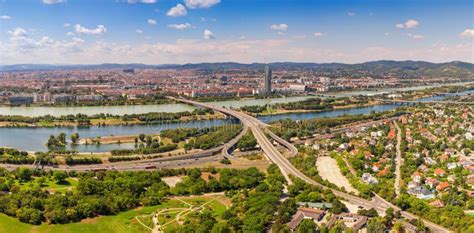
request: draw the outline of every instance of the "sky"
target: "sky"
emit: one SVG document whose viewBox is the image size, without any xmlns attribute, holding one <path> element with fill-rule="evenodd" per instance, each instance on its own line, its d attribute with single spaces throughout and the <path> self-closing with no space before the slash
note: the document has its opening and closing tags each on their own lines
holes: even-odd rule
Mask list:
<svg viewBox="0 0 474 233">
<path fill-rule="evenodd" d="M 178 0 L 0 0 L 0 64 L 87 64 L 110 63 L 177 64 L 208 62 L 314 62 L 319 63 L 332 62 L 355 63 L 377 60 L 421 60 L 435 62 L 459 61 L 474 62 L 474 1 L 470 0 Z"/>
</svg>

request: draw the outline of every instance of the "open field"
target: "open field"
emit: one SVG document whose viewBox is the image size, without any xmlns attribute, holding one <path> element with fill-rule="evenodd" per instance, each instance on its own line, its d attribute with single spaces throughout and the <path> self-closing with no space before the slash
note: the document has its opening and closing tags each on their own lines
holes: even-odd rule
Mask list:
<svg viewBox="0 0 474 233">
<path fill-rule="evenodd" d="M 160 223 L 164 224 L 169 223 L 167 226 L 175 226 L 176 222 L 176 216 L 181 212 L 180 219 L 193 217 L 197 212 L 205 209 L 209 209 L 215 217 L 219 217 L 228 207 L 229 200 L 221 194 L 212 195 L 205 195 L 190 197 L 180 197 L 173 198 L 157 206 L 145 207 L 121 213 L 114 216 L 102 216 L 90 219 L 86 219 L 80 222 L 60 225 L 49 225 L 44 223 L 38 226 L 28 224 L 20 222 L 15 218 L 0 214 L 0 233 L 85 233 L 96 232 L 119 233 L 147 233 L 151 231 L 149 228 L 153 227 L 151 219 L 153 213 L 158 212 L 158 218 Z M 181 210 L 174 214 L 173 209 L 177 209 Z M 184 214 L 182 210 L 187 210 Z"/>
<path fill-rule="evenodd" d="M 336 160 L 328 156 L 324 156 L 322 157 L 318 157 L 316 165 L 320 176 L 324 179 L 325 179 L 339 187 L 344 187 L 346 191 L 351 192 L 358 194 L 357 190 L 351 186 L 347 178 L 341 173 L 337 164 Z"/>
<path fill-rule="evenodd" d="M 57 182 L 51 179 L 45 179 L 44 182 L 41 187 L 43 190 L 47 190 L 51 192 L 59 192 L 64 193 L 69 190 L 73 190 L 77 185 L 79 181 L 75 178 L 68 177 L 64 182 L 60 183 L 55 183 Z M 37 177 L 32 180 L 28 182 L 17 183 L 22 189 L 31 188 L 35 186 L 35 185 L 39 185 L 39 177 L 38 179 Z"/>
</svg>

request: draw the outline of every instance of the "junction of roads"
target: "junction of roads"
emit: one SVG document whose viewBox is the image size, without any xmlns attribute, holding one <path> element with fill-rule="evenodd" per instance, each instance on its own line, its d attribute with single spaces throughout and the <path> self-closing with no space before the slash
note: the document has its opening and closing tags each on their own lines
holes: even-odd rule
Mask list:
<svg viewBox="0 0 474 233">
<path fill-rule="evenodd" d="M 169 99 L 203 108 L 208 108 L 238 119 L 243 126 L 242 131 L 234 138 L 225 144 L 221 146 L 208 150 L 200 152 L 161 158 L 140 160 L 136 161 L 120 162 L 112 164 L 76 165 L 75 166 L 59 165 L 55 167 L 40 165 L 43 169 L 73 171 L 90 171 L 113 170 L 141 170 L 161 168 L 171 168 L 182 165 L 191 164 L 196 164 L 219 160 L 223 158 L 231 156 L 231 151 L 244 134 L 245 135 L 250 129 L 268 161 L 277 165 L 289 185 L 293 183 L 291 178 L 293 177 L 301 179 L 305 182 L 325 189 L 329 189 L 338 197 L 354 205 L 361 206 L 368 209 L 373 208 L 379 212 L 383 213 L 389 208 L 400 211 L 401 215 L 409 220 L 421 218 L 401 209 L 376 194 L 371 200 L 366 199 L 344 192 L 320 184 L 304 174 L 291 164 L 291 163 L 275 146 L 269 137 L 290 151 L 291 156 L 296 156 L 298 152 L 297 148 L 291 143 L 277 136 L 268 129 L 268 125 L 253 117 L 241 112 L 231 109 L 220 107 L 210 104 L 179 98 L 169 97 Z M 430 228 L 433 232 L 453 232 L 448 229 L 427 220 L 422 219 L 425 225 Z M 12 170 L 22 166 L 34 168 L 38 168 L 38 164 L 30 165 L 19 165 L 1 164 L 0 166 Z"/>
</svg>

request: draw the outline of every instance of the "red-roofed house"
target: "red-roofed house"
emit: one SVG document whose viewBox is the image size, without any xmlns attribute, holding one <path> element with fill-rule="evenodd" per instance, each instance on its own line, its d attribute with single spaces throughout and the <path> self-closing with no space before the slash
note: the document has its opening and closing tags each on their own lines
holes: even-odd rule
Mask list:
<svg viewBox="0 0 474 233">
<path fill-rule="evenodd" d="M 434 174 L 437 176 L 445 176 L 446 173 L 444 169 L 440 168 L 436 168 L 434 171 Z"/>
<path fill-rule="evenodd" d="M 446 181 L 444 182 L 442 182 L 436 186 L 436 190 L 439 191 L 443 191 L 449 187 L 449 183 Z"/>
</svg>

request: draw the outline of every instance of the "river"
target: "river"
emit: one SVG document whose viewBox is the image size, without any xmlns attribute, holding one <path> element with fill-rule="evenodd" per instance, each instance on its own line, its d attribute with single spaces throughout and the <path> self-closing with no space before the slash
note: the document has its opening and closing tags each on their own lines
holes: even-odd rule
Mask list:
<svg viewBox="0 0 474 233">
<path fill-rule="evenodd" d="M 144 105 L 110 106 L 101 106 L 57 107 L 38 106 L 32 107 L 20 107 L 0 106 L 0 115 L 14 115 L 35 117 L 47 115 L 58 116 L 81 113 L 81 114 L 92 115 L 101 113 L 117 115 L 134 114 L 139 114 L 153 112 L 166 112 L 171 113 L 176 112 L 191 111 L 195 109 L 191 106 L 178 103 L 174 104 Z M 288 97 L 265 99 L 250 99 L 236 100 L 212 102 L 212 104 L 223 107 L 231 108 L 239 108 L 245 106 L 295 102 L 304 100 L 310 98 L 314 98 L 314 96 L 298 96 L 294 97 Z M 396 88 L 389 88 L 365 91 L 357 91 L 334 93 L 321 93 L 321 97 L 325 98 L 330 96 L 341 97 L 345 97 L 361 95 L 368 95 L 402 91 L 410 91 L 442 86 L 439 84 L 434 84 L 433 85 Z M 445 84 L 448 85 L 472 84 L 473 82 L 467 82 L 465 83 L 461 83 Z"/>
<path fill-rule="evenodd" d="M 165 129 L 188 128 L 202 128 L 227 124 L 234 124 L 238 121 L 231 119 L 224 120 L 195 121 L 178 123 L 169 123 L 145 125 L 109 126 L 103 127 L 91 126 L 93 127 L 67 127 L 41 128 L 0 128 L 0 146 L 6 146 L 27 151 L 47 151 L 45 144 L 50 135 L 58 135 L 61 131 L 69 135 L 75 132 L 79 133 L 81 138 L 92 137 L 99 137 L 115 135 L 136 135 L 141 133 L 148 134 L 156 134 Z M 388 104 L 364 107 L 317 112 L 293 113 L 264 116 L 257 117 L 262 121 L 268 123 L 282 119 L 302 120 L 329 117 L 335 117 L 343 115 L 349 115 L 368 114 L 372 112 L 376 112 L 387 111 L 399 107 L 400 104 Z M 74 146 L 68 145 L 67 149 L 72 149 L 83 152 L 105 152 L 114 149 L 129 149 L 134 147 L 134 145 L 124 143 L 119 145 L 115 144 L 101 145 L 78 145 Z M 440 96 L 436 96 L 419 99 L 421 101 L 441 100 L 451 95 L 457 95 L 474 94 L 474 90 L 470 90 L 464 92 Z M 232 101 L 227 101 L 220 106 L 229 106 L 237 107 Z M 296 97 L 292 97 L 291 101 L 295 101 Z M 260 101 L 269 101 L 267 100 L 257 100 Z"/>
</svg>

